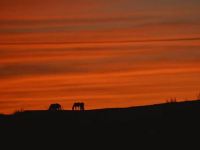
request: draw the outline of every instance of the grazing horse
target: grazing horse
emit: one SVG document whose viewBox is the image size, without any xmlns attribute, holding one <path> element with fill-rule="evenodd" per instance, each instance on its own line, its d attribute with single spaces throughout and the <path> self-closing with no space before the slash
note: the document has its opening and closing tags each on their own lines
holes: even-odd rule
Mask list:
<svg viewBox="0 0 200 150">
<path fill-rule="evenodd" d="M 60 104 L 56 103 L 55 104 L 51 104 L 49 107 L 49 110 L 54 111 L 62 110 L 62 108 Z"/>
<path fill-rule="evenodd" d="M 72 110 L 77 110 L 84 111 L 84 103 L 80 102 L 76 103 L 74 103 L 72 107 Z"/>
</svg>

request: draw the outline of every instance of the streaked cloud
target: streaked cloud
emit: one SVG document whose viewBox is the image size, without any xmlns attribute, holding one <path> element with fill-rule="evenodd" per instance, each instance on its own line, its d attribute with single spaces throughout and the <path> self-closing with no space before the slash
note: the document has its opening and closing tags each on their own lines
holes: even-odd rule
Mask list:
<svg viewBox="0 0 200 150">
<path fill-rule="evenodd" d="M 142 0 L 103 0 L 99 1 L 89 0 L 78 0 L 72 1 L 60 0 L 56 1 L 52 0 L 13 0 L 9 1 L 5 0 L 0 0 L 0 83 L 0 112 L 9 113 L 21 108 L 28 109 L 47 109 L 49 104 L 55 102 L 61 103 L 66 109 L 70 109 L 73 102 L 77 100 L 85 101 L 88 109 L 111 107 L 124 107 L 164 102 L 171 97 L 176 97 L 179 99 L 194 99 L 196 94 L 200 89 L 199 69 L 200 63 L 200 14 L 199 9 L 200 1 L 196 0 L 158 0 L 154 1 Z"/>
</svg>

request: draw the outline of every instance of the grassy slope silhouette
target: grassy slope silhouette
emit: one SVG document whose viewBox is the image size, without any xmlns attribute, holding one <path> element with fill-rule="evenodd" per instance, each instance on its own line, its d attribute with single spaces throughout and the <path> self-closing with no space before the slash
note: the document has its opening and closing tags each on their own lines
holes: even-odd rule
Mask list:
<svg viewBox="0 0 200 150">
<path fill-rule="evenodd" d="M 27 111 L 16 113 L 12 115 L 0 115 L 0 131 L 1 135 L 11 137 L 15 140 L 27 141 L 28 138 L 31 141 L 35 141 L 35 139 L 39 139 L 44 142 L 44 140 L 49 141 L 65 143 L 68 141 L 68 144 L 75 141 L 88 143 L 88 141 L 98 142 L 102 145 L 106 143 L 116 143 L 124 141 L 126 142 L 131 141 L 135 144 L 139 142 L 158 143 L 166 144 L 166 143 L 170 144 L 180 142 L 184 145 L 183 141 L 195 140 L 194 136 L 200 136 L 200 123 L 199 119 L 200 109 L 200 99 L 195 101 L 191 101 L 171 103 L 153 105 L 147 106 L 124 108 L 103 109 L 82 111 L 66 111 L 68 110 L 60 111 Z"/>
</svg>

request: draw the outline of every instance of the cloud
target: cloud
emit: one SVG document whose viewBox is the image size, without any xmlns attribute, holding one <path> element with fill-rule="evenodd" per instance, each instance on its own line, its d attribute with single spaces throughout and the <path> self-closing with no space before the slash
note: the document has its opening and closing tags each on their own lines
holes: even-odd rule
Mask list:
<svg viewBox="0 0 200 150">
<path fill-rule="evenodd" d="M 200 24 L 199 19 L 200 14 L 199 9 L 199 1 L 195 0 L 188 1 L 184 0 L 158 0 L 153 2 L 148 0 L 103 0 L 99 1 L 89 0 L 78 0 L 74 1 L 64 0 L 28 0 L 15 0 L 11 1 L 5 0 L 0 0 L 0 65 L 0 97 L 1 111 L 6 112 L 10 112 L 20 108 L 35 109 L 41 109 L 48 106 L 52 102 L 59 102 L 63 104 L 65 108 L 71 108 L 71 104 L 76 100 L 81 100 L 85 101 L 89 109 L 93 108 L 114 107 L 121 107 L 156 103 L 165 101 L 168 97 L 175 96 L 179 98 L 193 98 L 194 93 L 199 87 L 200 64 L 199 60 L 200 56 L 199 48 L 200 34 L 199 28 Z"/>
</svg>

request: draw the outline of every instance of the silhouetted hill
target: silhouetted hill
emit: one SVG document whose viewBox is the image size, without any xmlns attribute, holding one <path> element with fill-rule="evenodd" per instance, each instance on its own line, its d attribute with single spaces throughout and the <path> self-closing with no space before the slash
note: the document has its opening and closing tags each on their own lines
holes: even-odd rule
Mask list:
<svg viewBox="0 0 200 150">
<path fill-rule="evenodd" d="M 100 141 L 100 145 L 111 144 L 109 145 L 124 143 L 132 143 L 136 145 L 139 143 L 147 143 L 151 145 L 156 142 L 166 147 L 173 144 L 177 145 L 181 144 L 184 145 L 190 141 L 196 141 L 195 137 L 200 135 L 200 123 L 199 119 L 200 111 L 200 101 L 187 101 L 189 102 L 170 103 L 147 106 L 125 108 L 105 109 L 81 111 L 28 111 L 16 113 L 12 115 L 0 115 L 0 133 L 5 137 L 12 138 L 16 141 L 20 140 L 32 143 L 32 142 L 37 140 L 42 141 L 51 141 L 54 143 L 61 142 L 60 146 L 67 142 L 69 144 L 75 142 L 82 142 L 88 144 L 92 142 L 98 144 Z"/>
</svg>

